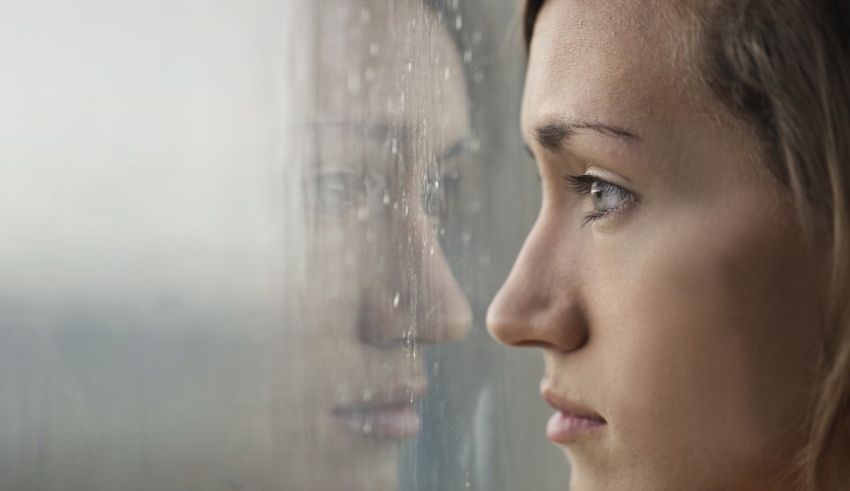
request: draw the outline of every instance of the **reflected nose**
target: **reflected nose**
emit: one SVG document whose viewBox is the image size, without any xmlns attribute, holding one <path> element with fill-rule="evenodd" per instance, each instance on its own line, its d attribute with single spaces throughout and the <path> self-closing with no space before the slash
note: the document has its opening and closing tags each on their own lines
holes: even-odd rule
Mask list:
<svg viewBox="0 0 850 491">
<path fill-rule="evenodd" d="M 472 312 L 468 300 L 451 270 L 445 255 L 426 218 L 411 211 L 388 245 L 388 253 L 378 260 L 389 264 L 378 288 L 371 288 L 372 293 L 365 298 L 366 305 L 362 308 L 361 333 L 367 343 L 380 346 L 416 343 L 444 343 L 462 339 L 471 330 Z"/>
<path fill-rule="evenodd" d="M 587 342 L 588 336 L 587 322 L 580 301 L 579 277 L 575 268 L 575 253 L 567 248 L 556 232 L 548 231 L 546 223 L 539 219 L 526 241 L 506 281 L 497 294 L 488 309 L 486 322 L 488 330 L 495 339 L 509 346 L 534 346 L 566 353 L 579 349 Z"/>
</svg>

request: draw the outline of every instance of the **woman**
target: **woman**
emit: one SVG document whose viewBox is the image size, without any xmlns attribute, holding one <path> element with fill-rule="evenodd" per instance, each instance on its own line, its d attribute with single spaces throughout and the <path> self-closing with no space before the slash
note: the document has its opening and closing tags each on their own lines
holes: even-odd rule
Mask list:
<svg viewBox="0 0 850 491">
<path fill-rule="evenodd" d="M 850 406 L 849 282 L 850 278 L 850 88 L 849 9 L 844 2 L 783 0 L 690 2 L 529 0 L 524 15 L 529 58 L 522 116 L 523 135 L 537 163 L 544 195 L 540 214 L 507 280 L 489 308 L 488 329 L 505 345 L 542 347 L 545 365 L 540 394 L 555 410 L 545 433 L 563 447 L 572 466 L 572 490 L 719 490 L 850 489 Z"/>
</svg>

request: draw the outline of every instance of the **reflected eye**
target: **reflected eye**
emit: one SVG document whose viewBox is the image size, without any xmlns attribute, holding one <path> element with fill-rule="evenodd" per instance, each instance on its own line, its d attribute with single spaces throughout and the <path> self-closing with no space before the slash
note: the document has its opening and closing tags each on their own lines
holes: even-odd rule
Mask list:
<svg viewBox="0 0 850 491">
<path fill-rule="evenodd" d="M 611 183 L 591 174 L 584 174 L 575 176 L 566 176 L 567 180 L 574 191 L 583 196 L 589 196 L 594 210 L 585 216 L 584 224 L 598 220 L 624 209 L 630 204 L 636 201 L 635 194 L 621 187 Z"/>
<path fill-rule="evenodd" d="M 439 218 L 445 217 L 449 211 L 450 200 L 456 191 L 460 177 L 457 171 L 443 174 L 438 172 L 429 174 L 425 180 L 422 199 L 423 199 L 423 208 L 428 216 Z"/>
<path fill-rule="evenodd" d="M 315 182 L 316 199 L 315 204 L 316 208 L 320 213 L 332 216 L 342 216 L 365 201 L 367 189 L 364 179 L 359 176 L 349 172 L 332 172 L 317 176 Z"/>
</svg>

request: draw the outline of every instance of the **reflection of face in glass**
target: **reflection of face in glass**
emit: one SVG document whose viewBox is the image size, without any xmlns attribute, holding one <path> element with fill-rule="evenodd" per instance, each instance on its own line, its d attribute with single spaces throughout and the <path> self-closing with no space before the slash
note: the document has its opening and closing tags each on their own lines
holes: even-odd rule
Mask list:
<svg viewBox="0 0 850 491">
<path fill-rule="evenodd" d="M 303 174 L 306 211 L 308 260 L 302 324 L 288 329 L 286 345 L 297 351 L 287 364 L 298 374 L 285 384 L 287 420 L 280 423 L 280 430 L 303 438 L 284 451 L 290 480 L 295 476 L 296 489 L 338 489 L 342 481 L 347 489 L 394 489 L 400 444 L 419 431 L 420 421 L 415 408 L 428 389 L 420 346 L 463 338 L 471 321 L 470 307 L 448 265 L 439 241 L 462 187 L 462 159 L 469 131 L 462 67 L 457 52 L 435 15 L 416 2 L 401 3 L 394 9 L 366 0 L 325 3 L 318 7 L 319 20 L 316 106 L 303 134 L 311 144 Z"/>
</svg>

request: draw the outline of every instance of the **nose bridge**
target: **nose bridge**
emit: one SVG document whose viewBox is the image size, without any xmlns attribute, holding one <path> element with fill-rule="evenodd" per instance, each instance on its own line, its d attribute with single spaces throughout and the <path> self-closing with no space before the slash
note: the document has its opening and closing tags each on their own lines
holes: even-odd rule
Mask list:
<svg viewBox="0 0 850 491">
<path fill-rule="evenodd" d="M 523 246 L 507 279 L 493 300 L 487 312 L 487 327 L 493 337 L 505 344 L 513 346 L 537 346 L 564 352 L 572 351 L 586 344 L 588 333 L 587 324 L 581 301 L 581 282 L 577 244 L 564 236 L 562 231 L 547 220 L 546 215 L 542 213 Z"/>
<path fill-rule="evenodd" d="M 362 327 L 367 341 L 377 344 L 390 344 L 414 341 L 428 343 L 441 343 L 460 339 L 466 335 L 471 325 L 471 309 L 468 302 L 451 270 L 431 223 L 419 204 L 410 203 L 406 207 L 402 206 L 394 218 L 385 256 L 377 258 L 382 262 L 379 283 L 364 300 L 368 303 L 362 309 L 368 313 L 366 325 Z"/>
</svg>

